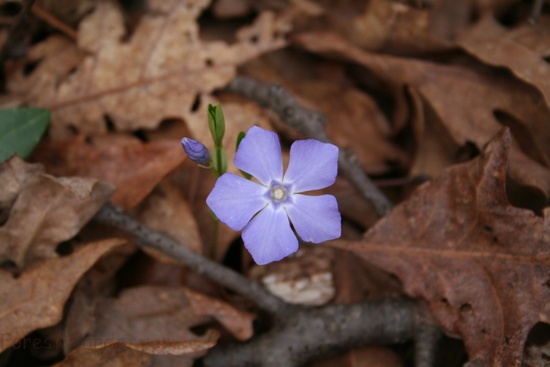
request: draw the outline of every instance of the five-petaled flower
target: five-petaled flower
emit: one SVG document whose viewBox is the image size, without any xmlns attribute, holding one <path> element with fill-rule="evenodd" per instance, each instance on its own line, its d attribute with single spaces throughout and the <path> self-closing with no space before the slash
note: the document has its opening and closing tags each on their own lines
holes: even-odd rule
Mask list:
<svg viewBox="0 0 550 367">
<path fill-rule="evenodd" d="M 334 145 L 310 139 L 296 141 L 291 145 L 289 165 L 284 176 L 281 149 L 277 134 L 258 127 L 251 127 L 240 144 L 235 156 L 234 162 L 237 168 L 254 176 L 259 183 L 252 181 L 231 173 L 225 173 L 217 181 L 214 188 L 207 198 L 207 204 L 221 221 L 234 230 L 243 230 L 242 235 L 245 246 L 251 254 L 256 263 L 261 265 L 280 260 L 298 250 L 298 241 L 291 228 L 289 218 L 297 233 L 304 241 L 318 243 L 337 238 L 341 236 L 341 217 L 336 199 L 331 195 L 309 196 L 300 193 L 326 188 L 334 183 L 337 173 L 338 148 Z"/>
</svg>

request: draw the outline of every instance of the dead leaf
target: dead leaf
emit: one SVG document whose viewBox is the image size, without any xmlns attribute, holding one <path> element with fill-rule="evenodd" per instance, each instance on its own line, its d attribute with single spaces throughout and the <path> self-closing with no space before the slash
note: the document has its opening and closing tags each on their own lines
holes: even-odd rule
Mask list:
<svg viewBox="0 0 550 367">
<path fill-rule="evenodd" d="M 507 201 L 505 188 L 507 161 L 511 138 L 508 130 L 504 130 L 489 143 L 481 156 L 470 162 L 452 167 L 434 180 L 423 185 L 407 200 L 371 229 L 360 242 L 339 244 L 370 262 L 399 277 L 407 294 L 427 301 L 435 317 L 448 332 L 462 335 L 470 360 L 485 366 L 519 365 L 525 341 L 532 327 L 539 321 L 548 323 L 550 319 L 550 278 L 550 211 L 547 207 L 542 218 L 531 211 L 511 206 Z"/>
<path fill-rule="evenodd" d="M 295 96 L 304 106 L 321 111 L 329 119 L 326 128 L 328 136 L 342 149 L 352 149 L 364 169 L 371 174 L 382 174 L 388 172 L 390 163 L 407 166 L 409 157 L 389 141 L 393 134 L 393 130 L 388 120 L 372 98 L 367 94 L 352 86 L 352 81 L 344 76 L 344 71 L 333 69 L 337 68 L 329 63 L 322 64 L 318 61 L 303 57 L 296 53 L 285 50 L 267 55 L 245 65 L 244 69 L 246 73 L 263 82 L 281 85 Z M 327 76 L 327 70 L 330 66 L 335 76 Z M 277 129 L 286 133 L 284 124 Z M 297 139 L 303 137 L 290 135 Z"/>
<path fill-rule="evenodd" d="M 134 212 L 139 219 L 146 225 L 158 231 L 166 233 L 176 240 L 182 245 L 188 247 L 198 253 L 202 253 L 203 249 L 197 224 L 189 204 L 182 194 L 181 190 L 176 186 L 172 180 L 166 179 L 159 184 L 140 206 L 138 206 Z M 156 251 L 152 252 L 159 255 L 166 261 L 174 262 L 175 261 Z"/>
<path fill-rule="evenodd" d="M 218 336 L 211 332 L 201 336 L 195 335 L 189 328 L 209 323 L 214 318 L 240 339 L 249 338 L 252 334 L 252 316 L 244 312 L 236 310 L 230 305 L 182 287 L 143 286 L 126 289 L 115 299 L 106 299 L 101 301 L 96 311 L 96 328 L 81 344 L 85 347 L 100 347 L 115 343 L 120 343 L 137 350 L 152 354 L 162 354 L 179 355 L 188 353 L 192 342 L 215 342 Z"/>
<path fill-rule="evenodd" d="M 0 187 L 2 201 L 6 203 L 12 201 L 13 205 L 2 210 L 9 210 L 9 217 L 4 225 L 0 229 L 0 261 L 12 261 L 20 268 L 40 259 L 57 256 L 55 252 L 56 247 L 60 242 L 70 239 L 86 224 L 108 199 L 113 190 L 112 185 L 95 180 L 78 177 L 61 177 L 57 178 L 44 173 L 42 168 L 38 165 L 27 164 L 18 157 L 14 156 L 0 166 L 0 181 L 9 183 Z M 14 200 L 14 192 L 17 196 Z"/>
<path fill-rule="evenodd" d="M 45 260 L 23 272 L 20 277 L 14 278 L 12 274 L 4 270 L 0 270 L 1 285 L 0 290 L 0 312 L 2 343 L 0 343 L 0 351 L 7 349 L 31 331 L 54 325 L 61 320 L 65 303 L 69 297 L 75 285 L 81 277 L 99 258 L 126 241 L 116 239 L 109 239 L 88 244 L 81 249 L 66 257 Z"/>
<path fill-rule="evenodd" d="M 301 247 L 296 254 L 282 261 L 269 264 L 265 266 L 254 266 L 249 273 L 251 278 L 261 282 L 270 292 L 289 303 L 296 304 L 314 306 L 320 306 L 328 303 L 334 297 L 335 291 L 334 278 L 332 266 L 334 261 L 334 256 L 332 250 L 318 246 Z"/>
<path fill-rule="evenodd" d="M 110 367 L 120 367 L 135 366 L 146 367 L 153 366 L 152 361 L 152 356 L 127 347 L 120 344 L 112 344 L 102 348 L 80 348 L 71 353 L 65 360 L 55 365 L 57 367 L 95 367 L 99 366 Z"/>
<path fill-rule="evenodd" d="M 544 58 L 550 56 L 550 48 L 547 44 L 550 40 L 550 17 L 544 17 L 538 20 L 536 25 L 526 23 L 514 29 L 510 30 L 498 24 L 493 16 L 486 16 L 459 38 L 458 44 L 468 52 L 488 64 L 509 69 L 515 76 L 538 89 L 544 97 L 547 105 L 550 105 L 550 66 Z"/>
<path fill-rule="evenodd" d="M 205 316 L 211 316 L 221 323 L 229 332 L 239 340 L 243 341 L 252 337 L 253 333 L 253 327 L 252 323 L 255 317 L 251 314 L 238 310 L 226 303 L 216 299 L 189 289 L 185 289 L 185 293 L 192 309 L 196 315 Z"/>
<path fill-rule="evenodd" d="M 550 166 L 550 129 L 546 129 L 550 114 L 550 110 L 539 93 L 530 86 L 512 79 L 494 74 L 481 72 L 461 66 L 443 65 L 422 61 L 375 54 L 361 50 L 333 34 L 327 33 L 301 34 L 296 39 L 300 45 L 313 52 L 332 55 L 359 63 L 388 83 L 394 94 L 396 106 L 407 105 L 407 96 L 403 94 L 403 87 L 408 86 L 415 89 L 426 105 L 430 107 L 447 130 L 451 138 L 462 147 L 471 141 L 479 150 L 499 131 L 504 123 L 502 116 L 512 121 L 514 136 L 520 133 L 525 136 L 518 141 L 529 141 L 528 146 L 514 147 L 511 152 L 510 176 L 518 182 L 527 185 L 533 185 L 550 198 L 550 174 L 547 167 Z M 526 163 L 534 174 L 527 177 L 520 172 Z M 541 179 L 534 183 L 533 177 L 549 178 L 549 180 Z M 522 165 L 518 165 L 515 161 L 522 161 Z"/>
<path fill-rule="evenodd" d="M 168 173 L 172 171 L 182 163 L 186 157 L 178 140 L 162 140 L 144 143 L 133 137 L 123 134 L 110 134 L 86 137 L 82 135 L 65 139 L 46 142 L 40 145 L 33 156 L 46 165 L 47 171 L 55 175 L 74 175 L 86 177 L 92 177 L 115 184 L 117 188 L 110 201 L 126 209 L 131 209 L 141 202 Z"/>
<path fill-rule="evenodd" d="M 226 85 L 234 76 L 237 65 L 262 53 L 284 46 L 286 42 L 283 37 L 289 29 L 288 21 L 269 12 L 260 13 L 254 24 L 237 32 L 237 42 L 231 45 L 221 41 L 200 41 L 197 19 L 209 4 L 209 0 L 180 1 L 148 0 L 146 6 L 149 11 L 143 15 L 131 35 L 126 34 L 123 16 L 114 1 L 98 1 L 95 11 L 80 22 L 78 33 L 78 48 L 88 54 L 80 64 L 71 66 L 66 72 L 56 76 L 48 75 L 49 71 L 40 64 L 27 76 L 24 72 L 24 65 L 38 60 L 26 59 L 13 74 L 9 84 L 10 90 L 22 94 L 27 102 L 52 109 L 51 137 L 66 136 L 71 127 L 83 132 L 106 132 L 106 118 L 119 130 L 151 129 L 157 127 L 163 118 L 174 117 L 187 119 L 194 114 L 193 106 L 197 97 Z"/>
</svg>

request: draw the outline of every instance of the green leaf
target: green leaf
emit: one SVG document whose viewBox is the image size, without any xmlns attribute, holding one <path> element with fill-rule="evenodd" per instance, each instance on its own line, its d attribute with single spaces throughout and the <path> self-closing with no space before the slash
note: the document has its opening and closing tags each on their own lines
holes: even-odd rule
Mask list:
<svg viewBox="0 0 550 367">
<path fill-rule="evenodd" d="M 0 163 L 6 160 L 16 153 L 23 158 L 28 157 L 39 141 L 46 129 L 50 118 L 50 111 L 45 109 L 29 107 L 30 108 L 15 108 L 0 110 Z"/>
<path fill-rule="evenodd" d="M 223 112 L 219 102 L 216 106 L 208 105 L 208 115 L 209 125 L 210 131 L 216 146 L 222 146 L 222 142 L 225 131 L 225 122 Z"/>
</svg>

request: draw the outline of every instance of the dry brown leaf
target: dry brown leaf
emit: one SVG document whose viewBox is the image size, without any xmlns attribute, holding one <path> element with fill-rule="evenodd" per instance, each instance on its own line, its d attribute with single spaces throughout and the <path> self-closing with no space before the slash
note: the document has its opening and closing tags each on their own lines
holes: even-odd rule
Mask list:
<svg viewBox="0 0 550 367">
<path fill-rule="evenodd" d="M 115 184 L 117 188 L 111 199 L 113 203 L 127 209 L 131 209 L 141 202 L 167 174 L 183 163 L 186 157 L 178 140 L 166 140 L 143 143 L 137 139 L 123 134 L 111 134 L 86 137 L 82 135 L 55 141 L 49 141 L 41 144 L 34 154 L 35 158 L 46 165 L 47 171 L 55 175 L 73 175 L 97 178 Z"/>
<path fill-rule="evenodd" d="M 233 335 L 238 339 L 242 341 L 246 340 L 252 337 L 253 333 L 253 327 L 252 323 L 255 317 L 253 315 L 235 308 L 226 303 L 201 293 L 196 292 L 189 289 L 185 289 L 185 293 L 190 304 L 192 310 L 196 315 L 203 316 L 210 316 L 214 318 L 219 322 Z"/>
<path fill-rule="evenodd" d="M 215 332 L 200 336 L 195 335 L 189 328 L 196 326 L 203 325 L 216 319 L 239 338 L 246 339 L 252 335 L 252 316 L 244 312 L 238 311 L 228 304 L 182 287 L 141 286 L 124 290 L 117 299 L 106 299 L 101 301 L 96 311 L 96 328 L 83 342 L 82 347 L 100 347 L 115 343 L 120 343 L 137 350 L 152 354 L 162 354 L 179 355 L 188 353 L 191 342 L 213 342 L 217 337 Z"/>
<path fill-rule="evenodd" d="M 351 148 L 364 169 L 371 174 L 379 174 L 387 172 L 390 166 L 388 162 L 403 166 L 408 165 L 408 156 L 389 141 L 393 131 L 388 120 L 369 95 L 350 85 L 351 81 L 342 76 L 344 72 L 327 63 L 323 64 L 316 60 L 312 60 L 286 50 L 256 60 L 245 65 L 245 72 L 257 79 L 266 82 L 281 85 L 298 98 L 303 105 L 313 109 L 317 109 L 326 115 L 328 119 L 326 127 L 329 137 L 342 149 Z M 337 76 L 325 75 L 330 67 L 330 71 Z M 279 128 L 285 132 L 283 125 Z"/>
<path fill-rule="evenodd" d="M 163 118 L 174 117 L 188 119 L 195 113 L 193 106 L 197 97 L 225 85 L 233 78 L 237 65 L 262 53 L 285 45 L 284 35 L 289 29 L 288 21 L 269 12 L 262 12 L 252 25 L 239 31 L 236 36 L 238 41 L 231 45 L 221 41 L 200 41 L 197 19 L 209 4 L 209 0 L 178 1 L 148 0 L 146 6 L 150 12 L 142 16 L 132 35 L 126 35 L 123 15 L 113 1 L 104 0 L 98 1 L 95 11 L 80 22 L 78 34 L 78 48 L 88 54 L 79 65 L 74 64 L 65 72 L 52 77 L 47 69 L 40 64 L 28 76 L 23 65 L 11 73 L 10 90 L 22 94 L 27 102 L 52 109 L 51 136 L 58 137 L 66 135 L 70 126 L 84 132 L 106 132 L 106 117 L 120 130 L 151 129 L 157 127 Z M 36 62 L 36 59 L 27 59 L 25 63 Z"/>
<path fill-rule="evenodd" d="M 333 271 L 332 267 L 334 260 L 333 250 L 318 246 L 301 247 L 294 255 L 282 261 L 269 264 L 265 266 L 254 266 L 250 272 L 250 277 L 262 283 L 273 294 L 289 303 L 296 304 L 314 306 L 320 306 L 326 304 L 332 300 L 336 291 L 335 289 Z"/>
<path fill-rule="evenodd" d="M 513 131 L 515 135 L 525 135 L 519 141 L 529 141 L 528 145 L 522 145 L 521 150 L 516 147 L 511 151 L 510 170 L 511 177 L 521 183 L 535 187 L 550 198 L 550 173 L 547 167 L 550 166 L 550 131 L 547 127 L 550 116 L 550 110 L 539 93 L 529 86 L 507 77 L 470 70 L 460 66 L 442 65 L 416 60 L 373 54 L 359 49 L 333 34 L 327 33 L 301 34 L 296 39 L 300 45 L 314 52 L 333 55 L 356 62 L 370 70 L 387 83 L 394 92 L 397 106 L 407 105 L 407 100 L 402 87 L 407 86 L 415 89 L 424 102 L 442 122 L 451 138 L 461 147 L 472 141 L 479 150 L 501 129 L 502 125 L 511 121 Z M 527 165 L 533 174 L 526 176 L 520 171 Z"/>
<path fill-rule="evenodd" d="M 1 336 L 0 351 L 3 351 L 34 330 L 54 325 L 61 320 L 65 303 L 69 297 L 75 285 L 81 277 L 99 258 L 126 241 L 113 238 L 88 244 L 69 256 L 45 260 L 23 272 L 20 277 L 14 278 L 12 274 L 0 269 L 0 306 Z"/>
<path fill-rule="evenodd" d="M 55 250 L 58 244 L 73 237 L 86 224 L 108 199 L 113 190 L 112 185 L 95 180 L 78 177 L 61 177 L 57 178 L 44 173 L 40 165 L 26 164 L 19 157 L 15 156 L 0 165 L 0 197 L 3 203 L 14 203 L 11 207 L 4 207 L 9 213 L 9 217 L 4 225 L 0 227 L 0 261 L 12 261 L 20 268 L 39 259 L 57 256 Z"/>
<path fill-rule="evenodd" d="M 403 283 L 404 289 L 410 296 L 426 300 L 436 318 L 448 332 L 462 335 L 471 361 L 486 366 L 519 366 L 525 341 L 532 327 L 539 321 L 548 323 L 550 319 L 550 278 L 550 209 L 546 208 L 543 217 L 538 217 L 532 211 L 511 206 L 507 201 L 505 188 L 507 161 L 511 138 L 508 130 L 504 130 L 490 142 L 481 156 L 470 162 L 452 167 L 434 180 L 423 185 L 405 202 L 397 207 L 366 234 L 362 241 L 351 243 L 340 242 L 341 246 L 347 248 L 368 261 L 399 277 Z"/>
<path fill-rule="evenodd" d="M 197 223 L 192 212 L 191 206 L 183 196 L 181 190 L 174 184 L 172 180 L 166 179 L 159 184 L 145 200 L 135 209 L 134 214 L 146 225 L 158 231 L 166 233 L 176 240 L 182 245 L 188 247 L 198 253 L 202 253 L 203 249 Z M 173 262 L 176 261 L 155 251 L 153 253 L 160 255 L 163 260 Z"/>
<path fill-rule="evenodd" d="M 153 356 L 127 347 L 120 344 L 112 344 L 103 348 L 80 348 L 74 351 L 63 361 L 55 365 L 55 367 L 95 367 L 99 366 L 108 367 L 127 367 L 132 366 L 149 367 L 153 367 L 152 360 Z"/>
<path fill-rule="evenodd" d="M 547 105 L 550 105 L 550 66 L 544 58 L 550 56 L 550 33 L 549 29 L 550 23 L 550 16 L 539 19 L 536 24 L 524 24 L 512 30 L 505 28 L 496 22 L 493 16 L 486 16 L 459 38 L 458 44 L 467 51 L 484 62 L 491 65 L 508 68 L 516 77 L 534 86 L 543 94 Z"/>
</svg>

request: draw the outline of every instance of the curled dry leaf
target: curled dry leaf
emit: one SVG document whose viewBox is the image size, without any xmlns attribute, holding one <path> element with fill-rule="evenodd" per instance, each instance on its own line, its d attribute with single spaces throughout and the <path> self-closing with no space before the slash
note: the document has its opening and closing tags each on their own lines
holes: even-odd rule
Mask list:
<svg viewBox="0 0 550 367">
<path fill-rule="evenodd" d="M 98 2 L 93 13 L 81 21 L 78 32 L 78 49 L 87 53 L 82 62 L 76 64 L 73 58 L 67 60 L 72 65 L 53 77 L 44 66 L 52 67 L 50 62 L 29 59 L 25 60 L 27 65 L 35 63 L 36 69 L 26 76 L 24 62 L 13 72 L 9 85 L 10 90 L 21 94 L 26 102 L 52 109 L 51 136 L 56 137 L 67 135 L 70 126 L 84 132 L 104 132 L 108 129 L 105 122 L 106 116 L 118 130 L 152 129 L 157 127 L 163 118 L 188 118 L 195 113 L 193 106 L 198 95 L 210 92 L 225 85 L 233 78 L 237 65 L 262 53 L 285 45 L 284 35 L 289 29 L 288 21 L 268 12 L 260 13 L 254 24 L 237 32 L 237 42 L 230 45 L 222 41 L 200 41 L 197 19 L 209 4 L 210 0 L 195 0 L 182 2 L 177 0 L 148 0 L 145 5 L 149 10 L 140 20 L 132 34 L 126 34 L 122 12 L 113 1 L 104 0 Z M 65 63 L 52 52 L 47 55 L 55 58 L 54 62 Z M 51 42 L 47 39 L 44 48 Z M 79 52 L 71 49 L 70 54 Z"/>
<path fill-rule="evenodd" d="M 405 166 L 408 162 L 408 156 L 389 141 L 392 135 L 392 128 L 388 120 L 372 98 L 367 94 L 356 88 L 350 86 L 351 82 L 345 75 L 344 71 L 333 63 L 321 63 L 317 60 L 306 58 L 295 52 L 286 50 L 270 54 L 246 64 L 244 68 L 245 72 L 255 78 L 262 81 L 283 86 L 299 99 L 306 107 L 319 110 L 329 119 L 326 127 L 327 133 L 334 143 L 342 149 L 352 149 L 363 168 L 370 174 L 382 174 L 388 171 L 390 162 Z M 283 125 L 277 128 L 286 133 L 287 126 Z M 296 136 L 298 140 L 304 137 Z M 288 134 L 293 134 L 291 129 Z"/>
<path fill-rule="evenodd" d="M 13 203 L 9 206 L 0 208 L 10 213 L 4 225 L 0 227 L 0 261 L 13 261 L 20 269 L 30 263 L 40 259 L 56 256 L 55 249 L 58 244 L 73 237 L 93 216 L 108 199 L 114 188 L 109 184 L 101 182 L 97 180 L 78 177 L 54 177 L 43 172 L 43 168 L 39 165 L 27 164 L 18 157 L 14 157 L 0 165 L 0 196 L 2 203 Z"/>
<path fill-rule="evenodd" d="M 113 367 L 125 367 L 129 366 L 152 367 L 170 367 L 174 366 L 183 367 L 192 367 L 194 358 L 215 345 L 216 338 L 212 338 L 207 340 L 183 342 L 179 343 L 181 356 L 152 355 L 130 347 L 121 343 L 115 343 L 96 348 L 80 348 L 71 353 L 63 362 L 55 365 L 57 367 L 94 367 L 98 366 Z"/>
<path fill-rule="evenodd" d="M 550 322 L 550 209 L 546 208 L 543 217 L 538 217 L 532 211 L 511 206 L 507 200 L 505 188 L 507 160 L 511 140 L 509 131 L 505 129 L 489 143 L 481 156 L 470 162 L 452 167 L 434 180 L 423 185 L 407 200 L 365 234 L 361 241 L 352 243 L 339 242 L 342 246 L 400 278 L 406 293 L 413 297 L 426 300 L 436 318 L 446 330 L 462 336 L 470 359 L 485 366 L 518 366 L 522 356 L 525 340 L 536 322 Z"/>
<path fill-rule="evenodd" d="M 314 306 L 318 306 L 326 304 L 334 297 L 335 291 L 333 271 L 332 267 L 334 259 L 333 252 L 329 249 L 321 247 L 302 247 L 296 254 L 282 261 L 269 264 L 265 266 L 254 266 L 251 271 L 250 276 L 259 281 L 272 293 L 289 303 Z"/>
<path fill-rule="evenodd" d="M 114 184 L 117 188 L 111 199 L 113 203 L 127 209 L 131 209 L 141 202 L 166 175 L 180 165 L 185 158 L 178 140 L 166 140 L 144 143 L 133 137 L 121 134 L 110 134 L 91 137 L 79 136 L 44 143 L 36 150 L 34 157 L 46 165 L 47 171 L 55 175 L 73 175 L 97 178 Z"/>
<path fill-rule="evenodd" d="M 487 15 L 459 38 L 458 44 L 467 51 L 487 64 L 507 68 L 518 78 L 536 87 L 543 95 L 547 105 L 550 105 L 550 66 L 544 57 L 550 57 L 550 33 L 549 29 L 550 23 L 550 16 L 542 17 L 535 25 L 526 23 L 511 30 L 499 25 L 493 16 Z"/>
<path fill-rule="evenodd" d="M 213 317 L 218 320 L 239 338 L 244 339 L 252 335 L 252 317 L 248 314 L 236 310 L 229 305 L 201 294 L 190 291 L 182 287 L 166 287 L 142 286 L 124 290 L 118 298 L 101 300 L 96 310 L 96 328 L 83 342 L 81 346 L 98 348 L 115 343 L 120 343 L 137 350 L 152 354 L 171 355 L 180 355 L 188 353 L 191 342 L 215 342 L 218 336 L 211 332 L 201 336 L 194 334 L 190 328 L 211 322 Z"/>
<path fill-rule="evenodd" d="M 0 351 L 4 351 L 30 332 L 42 328 L 54 325 L 60 321 L 63 315 L 64 306 L 78 280 L 98 259 L 118 246 L 122 245 L 126 241 L 115 239 L 109 239 L 88 244 L 69 256 L 45 260 L 23 272 L 20 277 L 14 278 L 12 274 L 0 269 L 0 321 L 1 325 Z"/>
<path fill-rule="evenodd" d="M 112 344 L 102 348 L 80 348 L 74 351 L 63 361 L 55 365 L 55 367 L 95 367 L 99 366 L 108 367 L 125 367 L 130 366 L 153 367 L 152 361 L 153 356 L 127 347 L 120 344 Z"/>
<path fill-rule="evenodd" d="M 197 224 L 190 205 L 184 197 L 179 187 L 173 183 L 171 179 L 164 179 L 141 204 L 137 207 L 134 213 L 144 224 L 158 231 L 166 233 L 175 239 L 182 245 L 190 248 L 196 252 L 202 253 L 203 249 Z M 145 247 L 143 250 L 164 261 L 179 263 L 157 251 L 149 250 Z"/>
<path fill-rule="evenodd" d="M 459 66 L 443 65 L 422 61 L 375 54 L 364 51 L 333 34 L 324 32 L 298 35 L 295 40 L 306 49 L 319 53 L 334 55 L 358 63 L 371 71 L 387 83 L 394 92 L 396 109 L 407 109 L 407 97 L 403 92 L 405 86 L 415 89 L 421 99 L 438 117 L 453 141 L 462 147 L 471 141 L 480 149 L 500 130 L 503 124 L 511 123 L 515 136 L 520 131 L 527 144 L 513 147 L 510 156 L 510 176 L 517 182 L 537 188 L 550 198 L 550 174 L 547 167 L 550 166 L 550 131 L 547 127 L 550 116 L 550 110 L 541 94 L 535 89 L 523 83 L 505 76 L 472 70 Z M 532 174 L 528 175 L 523 174 L 527 165 Z M 396 111 L 395 115 L 403 115 Z"/>
</svg>

